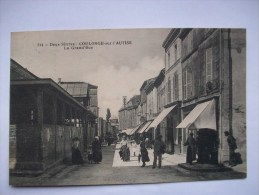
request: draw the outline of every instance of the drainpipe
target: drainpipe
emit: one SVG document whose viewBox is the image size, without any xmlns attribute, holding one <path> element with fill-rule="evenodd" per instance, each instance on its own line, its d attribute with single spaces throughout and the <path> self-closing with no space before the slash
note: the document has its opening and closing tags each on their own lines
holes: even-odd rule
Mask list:
<svg viewBox="0 0 259 195">
<path fill-rule="evenodd" d="M 232 81 L 232 64 L 231 47 L 231 39 L 230 37 L 231 29 L 228 29 L 228 47 L 229 57 L 228 55 L 229 59 L 229 129 L 230 133 L 232 133 L 233 135 L 232 128 L 232 120 L 233 114 L 232 109 L 233 107 L 232 102 L 233 98 Z"/>
<path fill-rule="evenodd" d="M 220 122 L 219 129 L 219 136 L 220 142 L 219 149 L 220 149 L 218 157 L 219 157 L 219 164 L 222 164 L 222 157 L 223 153 L 222 155 L 223 145 L 223 135 L 222 118 L 222 101 L 223 95 L 222 90 L 223 92 L 222 85 L 224 85 L 223 80 L 222 70 L 223 66 L 222 61 L 222 29 L 220 29 L 220 77 L 219 81 L 220 87 L 219 85 L 220 92 L 219 103 L 220 109 L 219 107 L 220 111 L 219 114 L 220 114 L 219 118 Z"/>
</svg>

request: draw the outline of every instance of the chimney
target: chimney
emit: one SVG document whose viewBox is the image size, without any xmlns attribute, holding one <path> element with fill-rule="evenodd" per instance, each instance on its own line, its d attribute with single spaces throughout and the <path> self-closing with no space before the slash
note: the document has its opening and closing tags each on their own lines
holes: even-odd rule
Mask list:
<svg viewBox="0 0 259 195">
<path fill-rule="evenodd" d="M 60 85 L 61 82 L 61 78 L 58 78 L 58 82 Z"/>
<path fill-rule="evenodd" d="M 127 100 L 127 96 L 123 96 L 123 106 L 126 107 Z"/>
</svg>

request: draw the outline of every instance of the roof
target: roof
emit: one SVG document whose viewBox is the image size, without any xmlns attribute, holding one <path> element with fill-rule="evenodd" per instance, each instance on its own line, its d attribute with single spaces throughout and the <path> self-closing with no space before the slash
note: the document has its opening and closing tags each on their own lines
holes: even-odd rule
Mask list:
<svg viewBox="0 0 259 195">
<path fill-rule="evenodd" d="M 10 59 L 10 79 L 13 80 L 22 80 L 33 79 L 37 79 L 40 77 L 38 77 L 29 71 L 25 68 L 23 67 L 18 63 L 12 59 Z"/>
<path fill-rule="evenodd" d="M 82 108 L 84 108 L 84 109 L 86 108 L 75 99 L 66 91 L 62 88 L 56 83 L 51 79 L 50 78 L 46 78 L 44 79 L 28 80 L 13 81 L 12 80 L 10 84 L 13 85 L 17 85 L 15 86 L 20 85 L 49 85 L 53 87 L 64 95 L 66 96 L 75 103 Z"/>
<path fill-rule="evenodd" d="M 169 33 L 165 40 L 164 41 L 162 45 L 162 47 L 164 47 L 166 49 L 170 46 L 172 42 L 174 42 L 177 37 L 178 37 L 181 30 L 180 28 L 173 28 Z"/>
<path fill-rule="evenodd" d="M 134 96 L 128 101 L 126 106 L 121 108 L 119 111 L 119 112 L 125 110 L 135 109 L 139 106 L 140 102 L 140 95 L 136 95 Z"/>
<path fill-rule="evenodd" d="M 149 83 L 145 88 L 146 93 L 149 93 L 151 90 L 152 92 L 152 90 L 154 87 L 155 79 L 149 82 Z"/>
<path fill-rule="evenodd" d="M 157 86 L 161 84 L 164 79 L 165 75 L 165 68 L 163 68 L 160 72 L 158 76 L 155 81 L 154 85 Z"/>
<path fill-rule="evenodd" d="M 149 83 L 155 80 L 156 78 L 157 77 L 149 79 L 145 81 L 144 81 L 140 89 L 141 92 L 143 89 L 145 90 Z"/>
<path fill-rule="evenodd" d="M 99 87 L 89 84 L 90 83 L 80 82 L 58 82 L 58 84 L 70 94 L 74 97 L 84 97 L 88 96 L 88 89 L 96 89 Z"/>
</svg>

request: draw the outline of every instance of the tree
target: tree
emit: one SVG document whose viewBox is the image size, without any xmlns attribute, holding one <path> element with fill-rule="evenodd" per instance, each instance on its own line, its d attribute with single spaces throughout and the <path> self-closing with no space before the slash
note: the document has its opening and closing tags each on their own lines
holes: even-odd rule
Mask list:
<svg viewBox="0 0 259 195">
<path fill-rule="evenodd" d="M 111 113 L 109 108 L 107 108 L 106 120 L 108 124 L 109 122 L 109 120 L 111 116 Z"/>
</svg>

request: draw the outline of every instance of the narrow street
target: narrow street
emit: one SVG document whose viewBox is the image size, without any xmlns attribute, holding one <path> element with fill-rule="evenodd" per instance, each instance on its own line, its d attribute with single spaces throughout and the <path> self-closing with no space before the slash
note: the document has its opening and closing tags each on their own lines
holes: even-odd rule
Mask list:
<svg viewBox="0 0 259 195">
<path fill-rule="evenodd" d="M 10 176 L 10 184 L 16 186 L 22 185 L 23 186 L 51 186 L 74 185 L 78 185 L 119 184 L 155 183 L 168 182 L 181 182 L 226 179 L 233 179 L 244 178 L 246 174 L 232 171 L 220 172 L 213 172 L 209 173 L 203 172 L 195 172 L 186 170 L 181 168 L 176 165 L 168 165 L 164 162 L 164 166 L 161 168 L 152 169 L 152 151 L 149 152 L 150 160 L 146 167 L 142 168 L 136 157 L 131 156 L 131 160 L 128 162 L 122 162 L 118 157 L 118 149 L 113 145 L 103 147 L 103 161 L 99 164 L 93 164 L 85 163 L 82 165 L 59 165 L 47 171 L 43 174 L 37 177 L 29 176 Z"/>
</svg>

